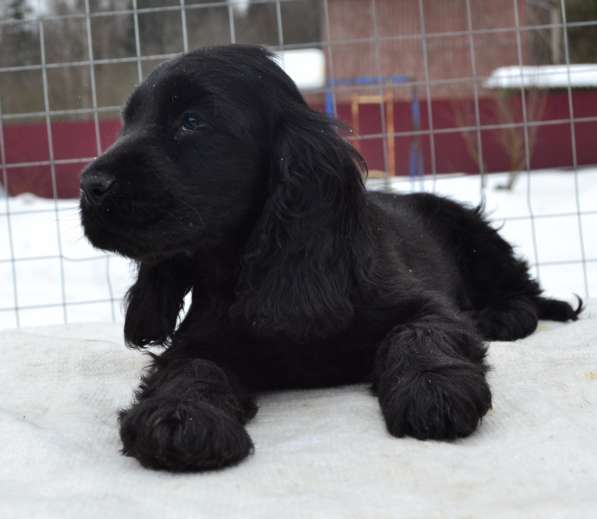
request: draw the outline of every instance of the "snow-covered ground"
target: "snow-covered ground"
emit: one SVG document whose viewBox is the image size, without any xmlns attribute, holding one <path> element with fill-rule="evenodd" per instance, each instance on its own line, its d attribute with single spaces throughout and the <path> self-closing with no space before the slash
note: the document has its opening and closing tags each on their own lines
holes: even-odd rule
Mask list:
<svg viewBox="0 0 597 519">
<path fill-rule="evenodd" d="M 29 326 L 67 322 L 85 322 L 122 320 L 122 296 L 132 280 L 134 269 L 129 261 L 94 250 L 84 238 L 80 225 L 76 200 L 51 201 L 24 195 L 14 198 L 0 200 L 0 328 L 9 328 L 18 325 Z M 597 297 L 597 167 L 578 171 L 551 170 L 522 175 L 513 192 L 495 191 L 495 186 L 503 182 L 506 175 L 490 175 L 484 192 L 487 212 L 496 226 L 502 226 L 501 232 L 531 264 L 539 264 L 537 275 L 549 294 L 569 299 L 573 293 Z M 390 188 L 405 192 L 417 190 L 433 191 L 470 204 L 478 204 L 482 198 L 480 178 L 475 176 L 438 177 L 435 182 L 430 178 L 424 181 L 404 179 L 393 180 Z M 372 189 L 380 188 L 384 182 L 372 180 L 368 183 Z M 586 261 L 583 268 L 583 254 Z"/>
</svg>

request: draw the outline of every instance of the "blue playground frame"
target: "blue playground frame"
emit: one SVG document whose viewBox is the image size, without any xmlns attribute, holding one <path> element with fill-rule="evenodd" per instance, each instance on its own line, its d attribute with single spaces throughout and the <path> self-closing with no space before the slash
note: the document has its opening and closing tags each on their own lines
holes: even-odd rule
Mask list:
<svg viewBox="0 0 597 519">
<path fill-rule="evenodd" d="M 361 76 L 350 79 L 340 79 L 328 80 L 325 93 L 325 112 L 332 117 L 336 117 L 333 88 L 340 86 L 376 86 L 389 85 L 393 86 L 400 85 L 411 82 L 411 77 L 404 75 L 393 75 L 389 76 Z M 424 164 L 419 140 L 418 136 L 412 140 L 409 155 L 409 177 L 423 176 Z M 421 111 L 416 84 L 412 88 L 411 111 L 411 118 L 413 130 L 417 132 L 421 129 Z"/>
</svg>

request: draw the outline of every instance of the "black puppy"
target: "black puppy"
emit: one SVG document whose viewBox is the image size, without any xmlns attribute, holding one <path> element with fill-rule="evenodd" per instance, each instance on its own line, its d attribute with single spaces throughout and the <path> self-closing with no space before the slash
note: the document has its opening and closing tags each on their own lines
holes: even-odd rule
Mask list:
<svg viewBox="0 0 597 519">
<path fill-rule="evenodd" d="M 252 443 L 243 425 L 257 412 L 251 393 L 266 389 L 372 382 L 390 434 L 425 439 L 451 439 L 470 435 L 491 405 L 483 340 L 515 340 L 534 332 L 538 319 L 575 320 L 581 309 L 544 297 L 523 261 L 514 257 L 512 249 L 483 218 L 482 213 L 430 194 L 403 195 L 367 193 L 363 185 L 364 159 L 339 136 L 335 122 L 309 109 L 295 85 L 264 50 L 258 47 L 230 46 L 195 51 L 162 64 L 134 91 L 124 110 L 124 128 L 115 145 L 86 168 L 81 179 L 81 212 L 85 234 L 95 246 L 130 257 L 138 263 L 138 279 L 128 293 L 124 336 L 130 346 L 165 345 L 163 355 L 154 356 L 131 408 L 119 414 L 124 453 L 135 457 L 145 466 L 176 471 L 213 469 L 240 461 L 252 451 Z M 189 290 L 193 301 L 182 323 L 176 321 Z"/>
</svg>

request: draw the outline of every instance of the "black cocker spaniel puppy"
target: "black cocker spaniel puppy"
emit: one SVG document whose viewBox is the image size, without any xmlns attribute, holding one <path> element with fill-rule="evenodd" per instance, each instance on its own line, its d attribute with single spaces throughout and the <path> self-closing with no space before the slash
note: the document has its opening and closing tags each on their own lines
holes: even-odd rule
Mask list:
<svg viewBox="0 0 597 519">
<path fill-rule="evenodd" d="M 115 144 L 86 168 L 81 178 L 81 216 L 86 236 L 97 247 L 130 257 L 138 264 L 138 278 L 128 293 L 124 332 L 127 343 L 133 347 L 164 346 L 143 378 L 133 406 L 119 414 L 123 453 L 137 458 L 144 466 L 175 471 L 198 471 L 226 466 L 244 459 L 253 449 L 244 425 L 257 411 L 252 395 L 265 389 L 326 386 L 371 381 L 390 434 L 425 439 L 451 439 L 471 435 L 491 405 L 483 340 L 515 340 L 534 332 L 538 319 L 575 320 L 582 307 L 543 297 L 526 264 L 484 219 L 481 212 L 431 194 L 402 195 L 366 192 L 363 182 L 364 160 L 339 134 L 336 122 L 308 107 L 294 83 L 261 47 L 227 46 L 194 51 L 162 64 L 133 92 L 123 112 L 124 128 Z M 186 293 L 192 291 L 192 303 L 181 323 L 176 326 Z"/>
</svg>

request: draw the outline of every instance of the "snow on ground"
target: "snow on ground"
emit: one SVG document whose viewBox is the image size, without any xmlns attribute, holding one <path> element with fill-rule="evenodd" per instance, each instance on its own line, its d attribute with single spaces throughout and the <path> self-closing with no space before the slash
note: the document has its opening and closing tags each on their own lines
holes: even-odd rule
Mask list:
<svg viewBox="0 0 597 519">
<path fill-rule="evenodd" d="M 78 202 L 74 200 L 51 201 L 24 194 L 18 197 L 0 200 L 0 328 L 10 328 L 18 325 L 30 326 L 67 322 L 96 322 L 122 319 L 121 298 L 133 279 L 134 269 L 128 260 L 104 254 L 93 249 L 84 237 L 79 223 Z M 548 294 L 570 299 L 572 292 L 587 296 L 582 258 L 585 253 L 588 295 L 597 297 L 597 240 L 594 233 L 597 228 L 597 167 L 578 171 L 562 170 L 537 171 L 529 175 L 523 173 L 513 192 L 496 191 L 494 186 L 504 182 L 506 175 L 490 175 L 484 192 L 487 212 L 495 226 L 503 226 L 501 232 L 531 264 L 539 263 L 538 275 Z M 392 181 L 389 188 L 403 192 L 423 190 L 436 192 L 469 204 L 478 204 L 482 198 L 480 178 L 476 176 L 437 177 L 435 182 L 430 178 L 423 181 L 399 178 Z M 369 184 L 372 189 L 383 187 L 383 181 L 371 180 Z M 533 244 L 533 225 L 536 238 L 536 251 Z M 582 217 L 577 217 L 577 201 Z M 533 222 L 529 217 L 531 212 L 535 217 Z M 57 259 L 62 251 L 63 261 Z"/>
</svg>

